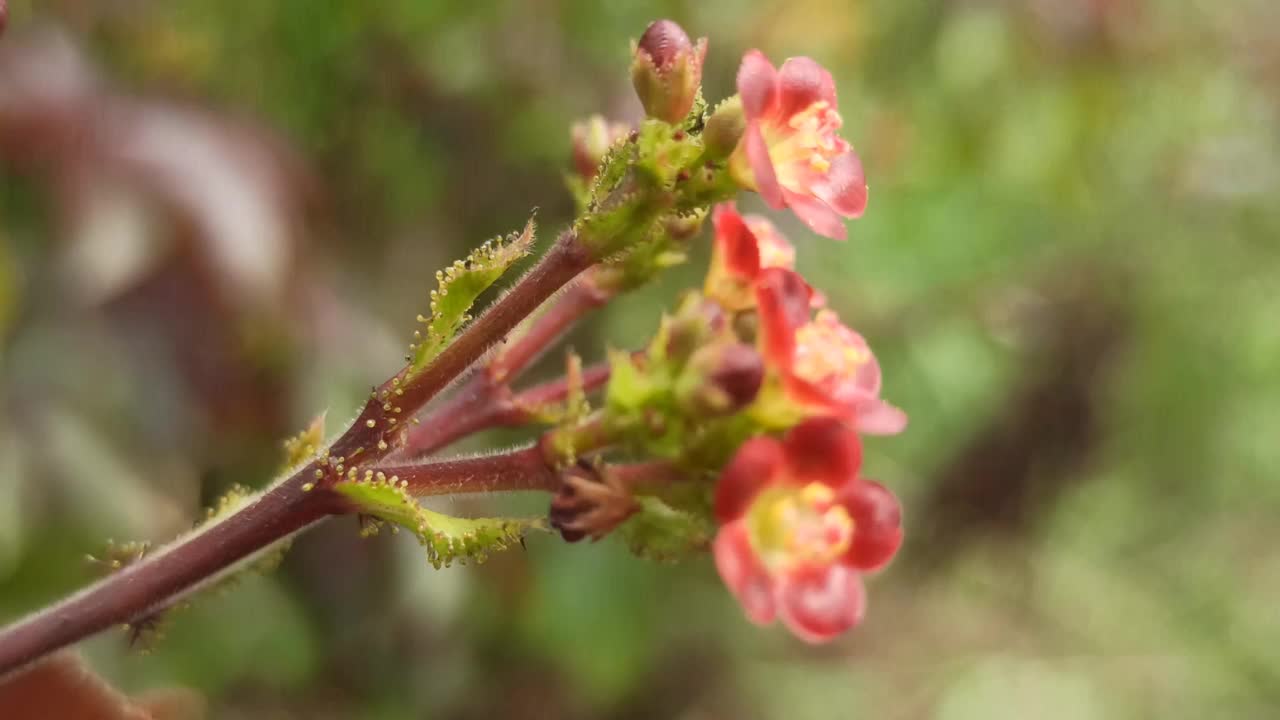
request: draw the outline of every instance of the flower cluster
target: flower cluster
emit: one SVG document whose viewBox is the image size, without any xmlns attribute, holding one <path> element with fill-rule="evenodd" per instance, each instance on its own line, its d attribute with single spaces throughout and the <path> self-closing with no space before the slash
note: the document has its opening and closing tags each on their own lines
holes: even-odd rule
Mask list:
<svg viewBox="0 0 1280 720">
<path fill-rule="evenodd" d="M 780 620 L 799 637 L 810 642 L 829 640 L 859 623 L 866 606 L 863 575 L 886 566 L 902 541 L 900 507 L 889 489 L 861 476 L 861 435 L 892 435 L 906 428 L 906 414 L 881 398 L 881 368 L 863 336 L 848 326 L 796 269 L 796 249 L 765 216 L 739 213 L 732 197 L 744 190 L 757 192 L 772 209 L 788 208 L 816 234 L 843 240 L 846 220 L 863 214 L 868 194 L 861 162 L 839 131 L 842 125 L 832 75 L 811 58 L 790 58 L 776 68 L 759 50 L 746 53 L 736 77 L 738 94 L 709 109 L 701 99 L 700 81 L 707 41 L 694 42 L 672 21 L 652 23 L 636 45 L 630 72 L 647 117 L 631 132 L 598 116 L 574 128 L 575 159 L 580 177 L 597 179 L 579 204 L 627 221 L 602 220 L 582 228 L 608 239 L 653 207 L 638 203 L 616 212 L 620 199 L 644 197 L 645 190 L 674 193 L 661 207 L 678 209 L 662 222 L 668 236 L 619 256 L 623 265 L 656 266 L 686 257 L 682 244 L 692 232 L 672 233 L 671 227 L 697 227 L 709 212 L 714 230 L 711 262 L 699 294 L 688 295 L 643 353 L 614 357 L 604 414 L 556 431 L 551 444 L 563 461 L 605 444 L 619 445 L 719 478 L 714 486 L 713 549 L 720 576 L 754 622 Z M 670 510 L 664 520 L 628 498 L 645 494 L 626 484 L 607 487 L 576 477 L 553 505 L 553 524 L 568 538 L 601 537 L 636 516 L 641 526 L 656 526 L 683 512 L 695 517 L 707 509 L 675 493 L 657 494 Z"/>
</svg>

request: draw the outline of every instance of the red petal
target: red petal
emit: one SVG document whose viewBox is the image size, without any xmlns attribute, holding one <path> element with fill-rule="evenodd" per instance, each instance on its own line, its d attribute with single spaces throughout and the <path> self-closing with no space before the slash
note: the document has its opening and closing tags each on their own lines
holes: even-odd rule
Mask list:
<svg viewBox="0 0 1280 720">
<path fill-rule="evenodd" d="M 717 520 L 723 524 L 740 518 L 760 490 L 772 482 L 783 464 L 783 452 L 781 443 L 772 437 L 756 437 L 748 440 L 740 446 L 732 459 L 722 472 L 715 489 L 714 508 Z"/>
<path fill-rule="evenodd" d="M 824 567 L 804 569 L 780 578 L 776 592 L 777 613 L 782 621 L 797 637 L 810 643 L 819 643 L 829 641 L 859 624 L 864 617 L 866 606 L 866 593 L 860 574 L 848 566 L 837 564 Z"/>
<path fill-rule="evenodd" d="M 854 520 L 854 532 L 852 545 L 843 558 L 843 562 L 864 572 L 879 570 L 888 564 L 901 545 L 903 538 L 900 504 L 892 492 L 876 481 L 861 479 L 844 487 L 838 499 Z"/>
<path fill-rule="evenodd" d="M 760 255 L 757 240 L 731 202 L 726 202 L 716 206 L 713 212 L 713 220 L 717 246 L 722 252 L 726 268 L 733 273 L 748 278 L 754 278 L 760 268 Z"/>
<path fill-rule="evenodd" d="M 861 217 L 866 207 L 868 194 L 864 171 L 861 163 L 856 154 L 851 151 L 835 157 L 825 174 L 810 184 L 813 193 L 837 213 L 847 218 Z"/>
<path fill-rule="evenodd" d="M 764 357 L 776 365 L 789 368 L 795 344 L 795 331 L 808 320 L 811 289 L 799 274 L 782 268 L 766 268 L 761 271 L 757 279 L 756 293 Z"/>
<path fill-rule="evenodd" d="M 831 417 L 819 417 L 803 421 L 788 432 L 783 442 L 790 476 L 799 484 L 819 482 L 834 488 L 841 488 L 855 481 L 862 462 L 861 443 L 856 433 L 839 420 Z"/>
<path fill-rule="evenodd" d="M 778 73 L 779 99 L 779 110 L 782 117 L 788 117 L 807 108 L 816 101 L 827 101 L 834 110 L 836 106 L 836 94 L 834 81 L 829 71 L 809 57 L 795 57 L 786 59 Z"/>
<path fill-rule="evenodd" d="M 757 122 L 748 122 L 743 141 L 748 163 L 755 181 L 757 191 L 769 206 L 779 209 L 786 207 L 784 196 L 785 191 L 778 182 L 775 169 L 768 153 L 768 149 Z"/>
<path fill-rule="evenodd" d="M 870 435 L 894 435 L 900 433 L 906 428 L 908 421 L 907 414 L 900 409 L 878 398 L 871 397 L 855 404 L 855 427 L 858 432 Z"/>
<path fill-rule="evenodd" d="M 713 543 L 712 550 L 717 570 L 726 586 L 743 607 L 745 615 L 751 622 L 761 625 L 768 625 L 775 619 L 776 613 L 774 602 L 774 580 L 768 573 L 751 547 L 745 522 L 740 521 L 726 525 L 720 529 Z"/>
<path fill-rule="evenodd" d="M 822 236 L 838 240 L 844 240 L 848 234 L 843 221 L 839 214 L 822 201 L 812 195 L 797 193 L 783 188 L 782 193 L 786 206 L 790 207 L 796 216 L 814 231 Z"/>
<path fill-rule="evenodd" d="M 748 121 L 766 115 L 776 101 L 778 92 L 778 74 L 774 67 L 764 54 L 758 50 L 751 50 L 744 55 L 737 77 L 737 88 L 742 100 L 744 113 Z"/>
</svg>

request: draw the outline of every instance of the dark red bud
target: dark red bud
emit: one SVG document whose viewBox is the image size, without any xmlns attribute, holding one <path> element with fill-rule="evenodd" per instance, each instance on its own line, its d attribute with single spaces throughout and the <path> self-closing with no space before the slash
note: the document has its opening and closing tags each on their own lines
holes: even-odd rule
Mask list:
<svg viewBox="0 0 1280 720">
<path fill-rule="evenodd" d="M 690 38 L 680 25 L 671 20 L 661 19 L 650 24 L 641 37 L 637 45 L 638 49 L 647 53 L 655 66 L 660 69 L 670 67 L 681 53 L 689 50 L 692 46 Z"/>
<path fill-rule="evenodd" d="M 686 407 L 695 412 L 718 415 L 736 412 L 752 402 L 758 393 L 764 378 L 764 363 L 758 352 L 751 346 L 741 343 L 719 343 L 700 348 L 691 358 L 677 385 L 677 393 Z"/>
</svg>

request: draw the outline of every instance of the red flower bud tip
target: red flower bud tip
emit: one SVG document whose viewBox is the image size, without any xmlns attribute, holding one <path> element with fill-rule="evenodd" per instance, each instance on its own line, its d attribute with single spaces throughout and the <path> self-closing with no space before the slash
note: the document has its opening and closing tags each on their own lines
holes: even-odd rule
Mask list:
<svg viewBox="0 0 1280 720">
<path fill-rule="evenodd" d="M 829 72 L 815 61 L 806 57 L 790 58 L 777 70 L 761 52 L 753 50 L 745 55 L 736 80 L 747 123 L 743 138 L 730 160 L 730 172 L 742 186 L 759 192 L 768 204 L 775 208 L 788 207 L 814 231 L 829 238 L 844 239 L 847 233 L 842 218 L 856 218 L 864 212 L 868 195 L 862 164 L 848 143 L 837 134 L 843 122 L 837 110 L 835 84 Z"/>
<path fill-rule="evenodd" d="M 633 84 L 647 115 L 674 124 L 684 119 L 690 111 L 701 84 L 702 69 L 707 48 L 706 39 L 701 37 L 695 45 L 679 25 L 669 20 L 659 20 L 650 24 L 637 43 L 631 70 Z"/>
<path fill-rule="evenodd" d="M 755 349 L 742 343 L 729 342 L 705 346 L 694 353 L 677 383 L 677 395 L 684 405 L 695 412 L 711 415 L 721 415 L 735 412 L 749 404 L 755 399 L 763 380 L 764 372 L 763 360 Z"/>
<path fill-rule="evenodd" d="M 820 309 L 815 317 L 809 319 L 812 291 L 796 273 L 779 268 L 763 269 L 756 283 L 756 298 L 760 313 L 760 343 L 769 368 L 780 378 L 788 400 L 812 414 L 832 414 L 843 419 L 864 434 L 889 435 L 901 432 L 908 422 L 904 412 L 881 399 L 881 372 L 879 364 L 862 336 L 842 323 L 834 311 Z"/>
<path fill-rule="evenodd" d="M 765 625 L 778 618 L 799 638 L 813 643 L 827 641 L 859 624 L 867 606 L 862 574 L 885 567 L 902 543 L 901 514 L 896 498 L 880 484 L 858 478 L 861 454 L 858 436 L 835 418 L 819 418 L 800 423 L 782 441 L 760 436 L 744 444 L 724 471 L 716 490 L 715 514 L 723 524 L 712 546 L 717 568 L 726 585 L 742 605 L 749 620 Z"/>
<path fill-rule="evenodd" d="M 615 144 L 627 137 L 630 132 L 630 127 L 624 123 L 610 123 L 602 115 L 595 114 L 583 121 L 574 122 L 571 128 L 572 149 L 574 167 L 578 174 L 588 181 L 595 177 L 604 158 Z"/>
</svg>

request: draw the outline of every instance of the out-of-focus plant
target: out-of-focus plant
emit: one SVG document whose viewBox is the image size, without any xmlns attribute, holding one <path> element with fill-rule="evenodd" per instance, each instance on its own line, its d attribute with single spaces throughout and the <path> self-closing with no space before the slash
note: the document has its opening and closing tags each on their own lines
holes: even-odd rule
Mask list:
<svg viewBox="0 0 1280 720">
<path fill-rule="evenodd" d="M 0 673 L 16 670 L 114 624 L 144 629 L 192 594 L 246 571 L 272 566 L 294 534 L 333 515 L 355 515 L 367 534 L 388 526 L 414 533 L 435 566 L 474 561 L 523 541 L 528 532 L 553 529 L 570 542 L 619 532 L 639 555 L 665 559 L 712 548 L 720 575 L 752 621 L 766 625 L 776 618 L 811 643 L 831 639 L 861 622 L 866 603 L 862 577 L 887 565 L 902 542 L 901 509 L 889 489 L 860 475 L 862 434 L 893 434 L 905 428 L 906 415 L 880 398 L 880 368 L 864 339 L 825 307 L 823 296 L 793 270 L 795 250 L 765 218 L 739 215 L 732 199 L 744 189 L 758 192 L 774 208 L 789 208 L 817 234 L 843 239 L 845 219 L 861 215 L 868 196 L 861 164 L 840 130 L 834 83 L 827 70 L 808 58 L 792 58 L 777 68 L 758 51 L 747 52 L 737 76 L 738 94 L 711 108 L 701 96 L 706 39 L 693 42 L 677 24 L 663 20 L 650 25 L 635 46 L 630 76 L 648 117 L 633 129 L 595 117 L 573 127 L 575 174 L 568 179 L 580 213 L 526 273 L 484 311 L 473 316 L 475 302 L 535 249 L 535 223 L 488 242 L 441 272 L 402 369 L 374 389 L 352 424 L 328 440 L 324 414 L 288 443 L 282 477 L 261 493 L 233 492 L 210 511 L 207 522 L 167 546 L 117 545 L 99 559 L 110 575 L 93 585 L 0 631 Z M 714 224 L 712 260 L 701 289 L 688 291 L 656 322 L 654 337 L 630 350 L 610 349 L 592 366 L 570 353 L 563 378 L 516 389 L 519 376 L 580 318 L 682 262 L 709 214 Z M 431 495 L 534 490 L 551 494 L 547 517 L 454 517 L 424 508 L 418 499 Z M 539 426 L 543 432 L 533 444 L 483 455 L 437 459 L 433 455 L 457 439 L 498 426 Z M 453 396 L 431 404 L 466 374 Z"/>
</svg>

